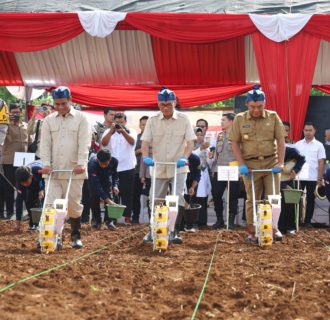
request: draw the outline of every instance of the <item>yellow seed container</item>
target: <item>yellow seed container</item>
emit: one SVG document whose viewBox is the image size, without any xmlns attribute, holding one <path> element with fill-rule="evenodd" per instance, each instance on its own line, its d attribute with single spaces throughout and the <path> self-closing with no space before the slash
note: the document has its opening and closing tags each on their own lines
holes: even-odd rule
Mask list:
<svg viewBox="0 0 330 320">
<path fill-rule="evenodd" d="M 43 241 L 41 247 L 42 245 L 42 251 L 54 252 L 55 250 L 54 242 L 52 241 Z"/>
<path fill-rule="evenodd" d="M 160 239 L 156 239 L 156 244 L 155 249 L 158 250 L 167 250 L 168 244 L 166 239 L 162 239 L 162 238 Z"/>
<path fill-rule="evenodd" d="M 272 226 L 269 222 L 268 224 L 261 224 L 260 229 L 261 232 L 265 233 L 268 232 L 266 233 L 272 232 Z"/>
<path fill-rule="evenodd" d="M 268 235 L 266 236 L 261 236 L 260 241 L 260 245 L 261 247 L 270 246 L 272 245 L 272 240 L 273 242 L 272 236 Z"/>
<path fill-rule="evenodd" d="M 168 210 L 167 206 L 156 206 L 156 212 L 155 214 L 156 222 L 159 223 L 167 222 L 168 218 Z"/>
<path fill-rule="evenodd" d="M 53 230 L 51 229 L 44 229 L 43 231 L 42 229 L 42 234 L 43 238 L 53 238 L 54 234 Z"/>
<path fill-rule="evenodd" d="M 167 234 L 167 228 L 163 226 L 159 226 L 161 227 L 156 227 L 156 236 L 166 236 Z"/>
<path fill-rule="evenodd" d="M 54 223 L 54 216 L 47 214 L 45 214 L 43 221 L 44 225 L 53 225 Z"/>
</svg>

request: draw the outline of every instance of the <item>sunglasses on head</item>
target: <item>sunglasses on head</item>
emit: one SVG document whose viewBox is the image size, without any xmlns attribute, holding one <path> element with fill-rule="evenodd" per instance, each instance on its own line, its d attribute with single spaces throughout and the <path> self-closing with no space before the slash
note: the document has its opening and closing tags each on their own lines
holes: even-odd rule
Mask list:
<svg viewBox="0 0 330 320">
<path fill-rule="evenodd" d="M 69 99 L 71 96 L 70 90 L 66 87 L 58 87 L 52 91 L 52 95 L 53 99 L 58 99 L 65 98 Z"/>
</svg>

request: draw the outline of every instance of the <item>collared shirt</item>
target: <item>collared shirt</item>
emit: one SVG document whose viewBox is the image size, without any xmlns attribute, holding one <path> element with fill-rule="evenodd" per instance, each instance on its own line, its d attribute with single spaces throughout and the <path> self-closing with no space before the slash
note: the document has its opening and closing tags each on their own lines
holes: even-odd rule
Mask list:
<svg viewBox="0 0 330 320">
<path fill-rule="evenodd" d="M 301 154 L 305 156 L 305 159 L 309 166 L 309 176 L 308 181 L 317 181 L 318 177 L 318 160 L 324 159 L 326 158 L 326 154 L 325 149 L 322 143 L 314 138 L 313 139 L 312 141 L 308 143 L 305 138 L 295 143 L 295 147 Z"/>
<path fill-rule="evenodd" d="M 184 153 L 185 146 L 187 141 L 191 141 L 196 139 L 192 125 L 188 117 L 184 114 L 180 112 L 174 111 L 173 116 L 169 119 L 164 118 L 162 112 L 158 112 L 155 116 L 150 117 L 148 120 L 143 134 L 141 140 L 149 142 L 152 148 L 154 162 L 177 162 Z M 174 168 L 169 166 L 159 166 L 157 169 L 157 178 L 172 178 L 174 174 Z M 188 172 L 188 167 L 186 166 L 183 168 L 179 168 L 178 173 Z"/>
<path fill-rule="evenodd" d="M 231 141 L 229 141 L 229 134 L 225 131 L 218 134 L 218 138 L 215 151 L 215 155 L 216 157 L 212 167 L 212 172 L 217 172 L 218 170 L 217 166 L 228 166 L 230 161 L 231 162 L 236 160 L 234 155 L 232 149 Z"/>
<path fill-rule="evenodd" d="M 118 161 L 118 166 L 117 171 L 120 172 L 129 170 L 134 169 L 136 165 L 135 146 L 137 139 L 137 134 L 134 129 L 128 128 L 129 132 L 129 135 L 133 137 L 136 142 L 132 145 L 126 141 L 123 135 L 117 132 L 113 133 L 108 144 L 108 145 L 104 147 L 109 149 L 113 157 L 115 157 Z M 103 133 L 103 137 L 108 133 L 110 129 L 108 129 Z"/>
<path fill-rule="evenodd" d="M 65 116 L 61 116 L 57 111 L 51 114 L 44 119 L 41 132 L 40 151 L 40 157 L 42 160 L 44 166 L 50 166 L 54 169 L 64 169 L 68 170 L 73 169 L 76 165 L 86 166 L 88 160 L 89 148 L 91 140 L 91 131 L 89 122 L 87 116 L 83 113 L 71 107 L 70 111 Z M 85 179 L 87 176 L 87 170 L 84 174 L 74 175 L 72 179 Z M 57 174 L 56 177 L 60 179 L 67 179 L 69 174 Z"/>
<path fill-rule="evenodd" d="M 234 141 L 241 144 L 241 148 L 243 159 L 246 160 L 264 156 L 277 156 L 277 145 L 275 140 L 279 140 L 285 136 L 283 124 L 275 111 L 264 110 L 261 118 L 253 118 L 248 111 L 240 113 L 235 117 L 230 133 L 229 140 Z"/>
<path fill-rule="evenodd" d="M 2 164 L 13 164 L 14 160 L 15 152 L 27 152 L 28 141 L 27 124 L 23 122 L 18 125 L 13 124 L 9 124 L 7 134 L 4 143 L 2 153 Z"/>
</svg>

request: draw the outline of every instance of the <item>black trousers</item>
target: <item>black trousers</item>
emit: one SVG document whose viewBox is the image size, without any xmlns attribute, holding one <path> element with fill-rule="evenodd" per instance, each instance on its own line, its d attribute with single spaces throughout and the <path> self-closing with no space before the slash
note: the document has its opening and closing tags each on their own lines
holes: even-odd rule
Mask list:
<svg viewBox="0 0 330 320">
<path fill-rule="evenodd" d="M 140 212 L 141 208 L 141 204 L 140 199 L 142 191 L 143 185 L 141 182 L 140 178 L 138 173 L 135 173 L 134 178 L 134 183 L 133 202 L 133 211 L 132 220 L 138 222 L 139 220 Z"/>
<path fill-rule="evenodd" d="M 207 214 L 207 203 L 208 197 L 196 197 L 196 202 L 201 205 L 201 208 L 199 213 L 198 224 L 200 226 L 206 226 L 207 224 L 208 215 Z"/>
<path fill-rule="evenodd" d="M 135 168 L 132 168 L 134 169 L 118 172 L 119 180 L 119 188 L 122 204 L 126 206 L 126 208 L 124 212 L 124 216 L 130 218 L 132 213 L 133 202 L 134 184 L 135 172 Z"/>
<path fill-rule="evenodd" d="M 89 194 L 88 179 L 85 179 L 83 184 L 82 191 L 82 197 L 81 202 L 83 206 L 83 209 L 81 217 L 81 221 L 82 223 L 89 222 L 90 218 L 90 203 Z"/>
<path fill-rule="evenodd" d="M 225 190 L 227 187 L 228 182 L 226 181 L 218 181 L 217 178 L 217 173 L 215 173 L 212 179 L 212 195 L 213 197 L 215 210 L 217 218 L 217 222 L 224 223 L 223 216 L 223 202 L 222 198 Z M 238 214 L 237 213 L 238 205 L 239 185 L 239 181 L 231 181 L 230 183 L 229 206 L 229 214 L 234 215 Z"/>
<path fill-rule="evenodd" d="M 6 206 L 7 216 L 9 216 L 13 215 L 14 211 L 14 191 L 13 187 L 9 185 L 7 181 L 4 181 L 5 185 L 4 184 L 5 196 L 4 198 Z M 4 173 L 6 177 L 14 186 L 16 185 L 15 180 L 15 172 L 17 168 L 18 167 L 15 167 L 11 164 L 3 164 Z"/>
<path fill-rule="evenodd" d="M 289 187 L 293 188 L 293 184 L 292 180 L 287 182 L 281 182 L 281 212 L 278 225 L 279 229 L 282 233 L 285 233 L 290 230 L 295 230 L 295 205 L 293 204 L 286 204 L 285 202 L 284 195 L 282 190 L 287 188 Z"/>
<path fill-rule="evenodd" d="M 89 187 L 89 206 L 92 212 L 92 221 L 100 224 L 102 221 L 101 216 L 100 197 L 99 195 L 94 192 L 90 186 Z M 104 185 L 102 186 L 104 190 L 108 190 L 110 191 L 110 184 L 108 185 Z M 108 217 L 107 213 L 105 213 L 104 220 L 105 222 L 110 220 Z M 110 199 L 110 192 L 109 193 L 108 195 Z"/>
<path fill-rule="evenodd" d="M 317 182 L 315 181 L 301 181 L 301 188 L 303 191 L 306 186 L 307 195 L 306 196 L 306 208 L 305 223 L 311 223 L 312 218 L 314 213 L 315 199 L 314 191 L 316 187 Z"/>
</svg>

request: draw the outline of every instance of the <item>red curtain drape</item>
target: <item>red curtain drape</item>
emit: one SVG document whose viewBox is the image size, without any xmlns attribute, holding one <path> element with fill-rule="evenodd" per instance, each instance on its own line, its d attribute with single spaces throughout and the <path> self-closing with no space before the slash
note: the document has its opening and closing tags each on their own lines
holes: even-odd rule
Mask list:
<svg viewBox="0 0 330 320">
<path fill-rule="evenodd" d="M 148 33 L 153 36 L 171 41 L 193 43 L 207 43 L 225 40 L 247 35 L 257 31 L 255 26 L 247 14 L 216 14 L 194 13 L 136 13 L 128 13 L 126 17 L 125 22 L 131 25 L 137 29 Z"/>
<path fill-rule="evenodd" d="M 303 29 L 303 31 L 321 39 L 329 42 L 330 40 L 330 15 L 326 14 L 314 14 L 308 22 Z"/>
<path fill-rule="evenodd" d="M 157 94 L 161 86 L 112 86 L 106 87 L 70 86 L 73 102 L 85 105 L 98 107 L 111 106 L 128 109 L 141 108 L 156 108 L 157 106 L 156 100 Z M 220 87 L 198 86 L 167 86 L 171 89 L 174 90 L 182 107 L 190 107 L 227 99 L 243 93 L 251 89 L 253 85 L 235 85 L 231 86 Z"/>
<path fill-rule="evenodd" d="M 14 53 L 8 52 L 0 52 L 0 86 L 20 86 L 24 85 L 21 77 L 20 72 L 15 59 Z"/>
<path fill-rule="evenodd" d="M 292 137 L 295 140 L 300 139 L 304 121 L 306 114 L 311 86 L 319 47 L 320 39 L 304 32 L 301 32 L 287 42 L 276 43 L 266 38 L 259 33 L 253 34 L 253 42 L 262 86 L 266 94 L 268 108 L 272 109 L 277 111 L 282 120 L 290 121 L 291 125 Z"/>
<path fill-rule="evenodd" d="M 175 84 L 188 85 L 186 84 L 201 85 L 232 85 L 245 84 L 245 66 L 244 37 L 239 37 L 230 40 L 206 44 L 192 44 L 175 42 L 153 37 L 152 38 L 153 54 L 159 83 Z"/>
<path fill-rule="evenodd" d="M 327 94 L 330 94 L 330 86 L 329 84 L 325 85 L 327 84 L 323 85 L 313 85 L 313 89 L 314 88 Z"/>
<path fill-rule="evenodd" d="M 21 52 L 36 51 L 46 49 L 63 43 L 75 37 L 79 34 L 84 31 L 81 25 L 77 13 L 0 13 L 0 47 L 2 51 Z"/>
</svg>

